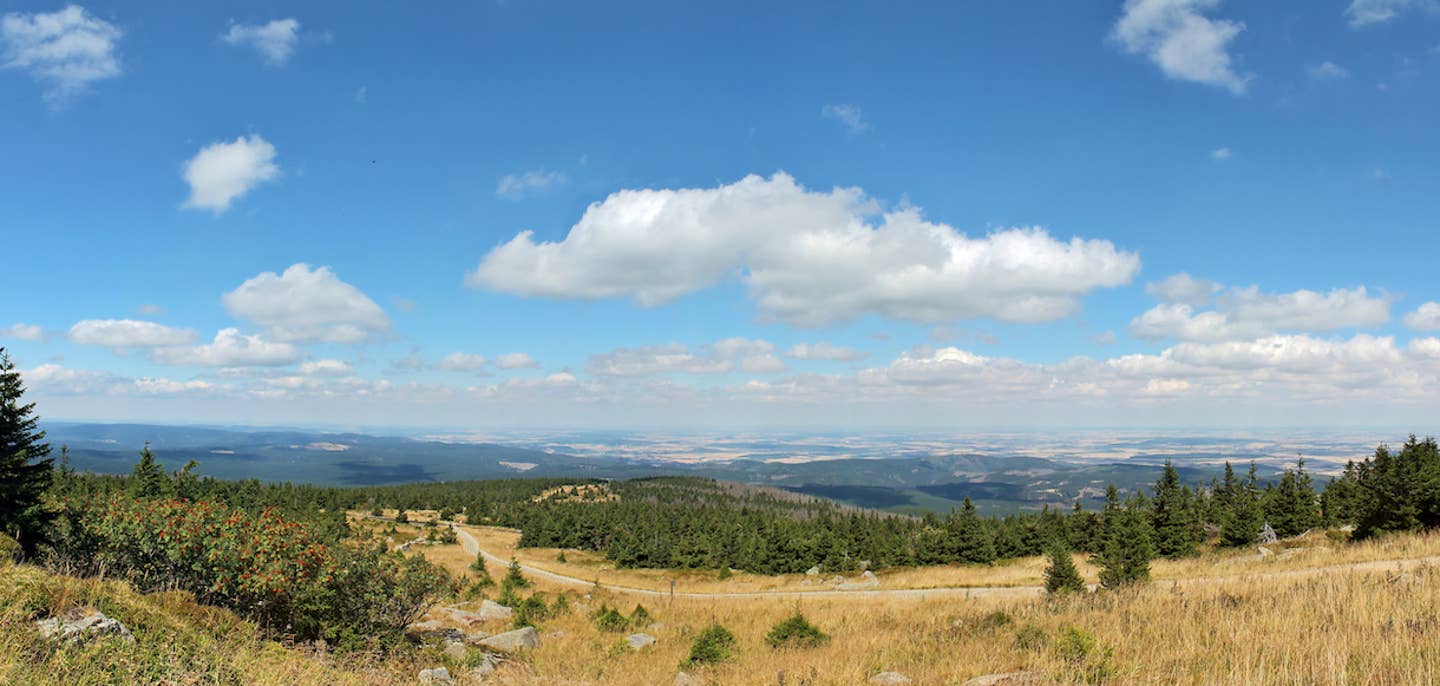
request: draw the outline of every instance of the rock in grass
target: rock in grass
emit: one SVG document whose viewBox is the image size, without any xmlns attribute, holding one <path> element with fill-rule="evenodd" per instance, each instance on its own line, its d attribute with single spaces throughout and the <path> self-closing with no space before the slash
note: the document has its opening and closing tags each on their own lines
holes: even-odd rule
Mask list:
<svg viewBox="0 0 1440 686">
<path fill-rule="evenodd" d="M 541 643 L 541 637 L 538 631 L 532 627 L 523 628 L 491 636 L 479 642 L 479 646 L 503 653 L 514 653 L 538 647 Z"/>
<path fill-rule="evenodd" d="M 877 686 L 902 686 L 913 683 L 908 677 L 896 672 L 882 672 L 871 677 L 867 683 Z"/>
<path fill-rule="evenodd" d="M 410 624 L 404 628 L 404 635 L 410 640 L 419 643 L 434 639 L 459 641 L 464 640 L 464 634 L 457 629 L 446 626 L 438 620 L 432 620 Z"/>
<path fill-rule="evenodd" d="M 673 686 L 703 686 L 704 682 L 702 678 L 682 672 L 677 673 L 673 682 Z"/>
<path fill-rule="evenodd" d="M 481 621 L 502 620 L 507 620 L 511 619 L 513 612 L 511 608 L 494 602 L 489 600 L 484 600 L 478 612 L 478 616 Z"/>
<path fill-rule="evenodd" d="M 1040 684 L 1044 681 L 1038 672 L 1011 672 L 978 676 L 963 682 L 962 686 L 1023 686 Z"/>
<path fill-rule="evenodd" d="M 484 655 L 479 663 L 472 669 L 471 674 L 472 679 L 477 681 L 482 680 L 488 677 L 496 671 L 497 667 L 495 659 L 489 655 Z"/>
<path fill-rule="evenodd" d="M 629 647 L 634 650 L 640 650 L 656 642 L 657 639 L 651 635 L 643 633 L 637 633 L 628 636 L 626 640 Z"/>
<path fill-rule="evenodd" d="M 446 667 L 439 667 L 437 668 L 420 670 L 418 678 L 421 685 L 426 685 L 450 684 L 453 680 Z"/>
<path fill-rule="evenodd" d="M 462 661 L 466 658 L 468 651 L 464 643 L 459 641 L 449 640 L 445 642 L 444 654 L 448 657 L 457 661 Z"/>
<path fill-rule="evenodd" d="M 91 610 L 73 609 L 59 616 L 37 621 L 36 625 L 42 636 L 48 639 L 70 643 L 82 643 L 96 638 L 115 637 L 132 644 L 135 640 L 128 629 L 120 622 L 97 611 Z"/>
</svg>

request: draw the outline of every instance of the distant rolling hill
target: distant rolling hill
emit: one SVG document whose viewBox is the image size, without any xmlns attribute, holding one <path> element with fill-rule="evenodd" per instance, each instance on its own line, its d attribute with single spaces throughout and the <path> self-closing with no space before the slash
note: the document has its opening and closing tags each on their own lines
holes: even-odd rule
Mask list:
<svg viewBox="0 0 1440 686">
<path fill-rule="evenodd" d="M 200 462 L 199 473 L 223 479 L 254 479 L 349 486 L 517 477 L 577 477 L 619 479 L 665 475 L 690 475 L 767 486 L 869 508 L 909 513 L 950 510 L 968 497 L 989 514 L 1045 507 L 1069 508 L 1078 497 L 1090 508 L 1100 503 L 1107 482 L 1127 491 L 1153 484 L 1162 467 L 1145 461 L 1107 462 L 1066 462 L 1028 456 L 978 455 L 906 455 L 902 457 L 839 459 L 794 463 L 744 459 L 690 463 L 635 458 L 581 457 L 521 447 L 484 443 L 449 443 L 391 436 L 282 429 L 253 430 L 219 427 L 47 422 L 50 443 L 69 447 L 73 467 L 103 473 L 127 473 L 147 441 L 160 462 L 175 470 L 192 458 Z M 1178 466 L 1183 480 L 1197 485 L 1214 477 L 1214 469 Z"/>
</svg>

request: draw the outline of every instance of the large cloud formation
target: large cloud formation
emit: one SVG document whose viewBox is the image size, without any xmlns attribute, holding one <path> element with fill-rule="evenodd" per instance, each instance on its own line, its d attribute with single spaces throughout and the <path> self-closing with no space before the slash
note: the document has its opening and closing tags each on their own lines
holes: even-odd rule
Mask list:
<svg viewBox="0 0 1440 686">
<path fill-rule="evenodd" d="M 341 280 L 327 267 L 312 268 L 305 263 L 296 263 L 280 274 L 264 272 L 246 281 L 234 290 L 222 296 L 222 303 L 229 314 L 266 327 L 270 337 L 279 341 L 323 341 L 345 343 L 356 343 L 390 330 L 391 322 L 379 305 L 356 287 Z"/>
<path fill-rule="evenodd" d="M 1057 240 L 1041 228 L 1012 228 L 973 238 L 951 227 L 923 220 L 919 210 L 910 207 L 883 213 L 857 187 L 811 192 L 782 172 L 768 178 L 752 175 L 731 184 L 705 189 L 622 190 L 589 207 L 563 240 L 537 242 L 529 230 L 490 251 L 467 277 L 468 285 L 519 295 L 588 299 L 630 296 L 643 306 L 661 305 L 738 273 L 765 318 L 802 326 L 818 326 L 872 314 L 911 321 L 943 322 L 982 317 L 1012 322 L 1037 322 L 1062 318 L 1077 309 L 1079 297 L 1093 290 L 1127 284 L 1139 270 L 1140 258 L 1103 240 Z"/>
</svg>

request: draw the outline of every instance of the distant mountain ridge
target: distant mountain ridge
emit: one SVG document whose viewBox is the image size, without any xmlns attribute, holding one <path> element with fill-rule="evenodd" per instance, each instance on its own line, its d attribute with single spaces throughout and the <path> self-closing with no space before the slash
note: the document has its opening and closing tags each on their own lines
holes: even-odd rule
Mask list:
<svg viewBox="0 0 1440 686">
<path fill-rule="evenodd" d="M 72 467 L 103 473 L 127 473 L 146 442 L 162 463 L 175 470 L 192 458 L 200 462 L 199 473 L 223 479 L 253 479 L 349 486 L 519 477 L 543 477 L 625 479 L 664 475 L 697 476 L 766 486 L 868 508 L 910 513 L 950 510 L 969 496 L 984 512 L 999 513 L 1044 507 L 1068 508 L 1079 498 L 1090 508 L 1099 503 L 1107 482 L 1127 491 L 1151 485 L 1160 471 L 1158 460 L 1070 462 L 1023 455 L 959 454 L 934 455 L 903 451 L 903 457 L 827 459 L 800 463 L 744 458 L 687 463 L 634 457 L 578 457 L 558 452 L 491 443 L 456 443 L 349 432 L 330 433 L 292 429 L 243 429 L 162 425 L 49 422 L 45 425 L 52 446 L 68 445 Z M 1215 469 L 1179 465 L 1182 480 L 1196 484 L 1208 481 Z"/>
</svg>

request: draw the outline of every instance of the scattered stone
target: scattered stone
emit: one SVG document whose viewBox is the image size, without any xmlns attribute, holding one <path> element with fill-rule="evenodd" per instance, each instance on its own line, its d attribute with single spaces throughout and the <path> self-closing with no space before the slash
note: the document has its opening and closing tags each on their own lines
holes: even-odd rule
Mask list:
<svg viewBox="0 0 1440 686">
<path fill-rule="evenodd" d="M 130 632 L 122 623 L 97 611 L 76 608 L 66 612 L 59 616 L 37 621 L 36 625 L 42 636 L 48 639 L 72 643 L 82 643 L 96 638 L 109 637 L 119 638 L 128 643 L 133 643 L 134 639 Z"/>
<path fill-rule="evenodd" d="M 495 659 L 489 655 L 484 655 L 479 664 L 472 670 L 471 675 L 474 680 L 483 680 L 495 672 L 497 668 Z"/>
<path fill-rule="evenodd" d="M 476 630 L 464 635 L 463 639 L 466 644 L 477 645 L 482 641 L 492 635 L 484 631 L 480 631 Z"/>
<path fill-rule="evenodd" d="M 677 673 L 673 682 L 673 686 L 703 686 L 704 680 L 700 677 L 688 674 L 682 671 Z"/>
<path fill-rule="evenodd" d="M 1012 672 L 977 676 L 966 681 L 960 686 L 1027 686 L 1044 683 L 1041 675 L 1036 672 Z"/>
<path fill-rule="evenodd" d="M 1273 556 L 1274 552 L 1270 549 L 1262 545 L 1257 548 L 1257 556 L 1262 559 Z"/>
<path fill-rule="evenodd" d="M 538 631 L 532 627 L 527 627 L 506 632 L 489 637 L 479 642 L 479 646 L 503 653 L 514 653 L 538 647 L 541 642 L 541 637 Z"/>
<path fill-rule="evenodd" d="M 468 626 L 483 622 L 486 619 L 479 613 L 474 612 L 458 608 L 441 608 L 450 613 L 451 618 L 457 622 Z"/>
<path fill-rule="evenodd" d="M 481 621 L 502 620 L 507 620 L 511 618 L 513 613 L 512 609 L 508 607 L 494 602 L 487 599 L 482 604 L 477 614 Z"/>
<path fill-rule="evenodd" d="M 808 576 L 818 576 L 821 570 L 819 566 L 813 566 L 804 572 Z"/>
<path fill-rule="evenodd" d="M 466 645 L 460 641 L 449 640 L 445 642 L 444 654 L 448 657 L 457 661 L 463 661 L 466 657 L 468 653 Z"/>
<path fill-rule="evenodd" d="M 862 560 L 858 562 L 859 569 L 863 570 L 868 570 L 871 563 L 869 560 Z"/>
<path fill-rule="evenodd" d="M 867 570 L 862 573 L 861 578 L 867 581 L 875 581 L 876 577 L 874 573 Z"/>
<path fill-rule="evenodd" d="M 653 636 L 643 633 L 637 633 L 628 636 L 626 640 L 629 647 L 633 650 L 640 650 L 656 642 L 657 639 Z"/>
<path fill-rule="evenodd" d="M 422 643 L 428 640 L 446 640 L 463 641 L 465 637 L 463 633 L 457 629 L 447 626 L 439 620 L 430 620 L 407 625 L 403 633 L 410 641 Z"/>
<path fill-rule="evenodd" d="M 871 677 L 867 683 L 877 686 L 903 686 L 912 683 L 908 677 L 896 672 L 882 672 Z"/>
<path fill-rule="evenodd" d="M 844 583 L 845 580 L 843 576 L 838 575 L 831 578 L 828 583 L 835 584 L 839 584 Z"/>
<path fill-rule="evenodd" d="M 812 581 L 809 579 L 804 579 L 806 580 L 802 580 L 801 585 L 805 586 L 809 586 L 812 585 Z"/>
<path fill-rule="evenodd" d="M 424 669 L 419 672 L 419 682 L 423 685 L 448 684 L 452 683 L 452 678 L 446 667 L 438 667 L 431 669 Z"/>
</svg>

